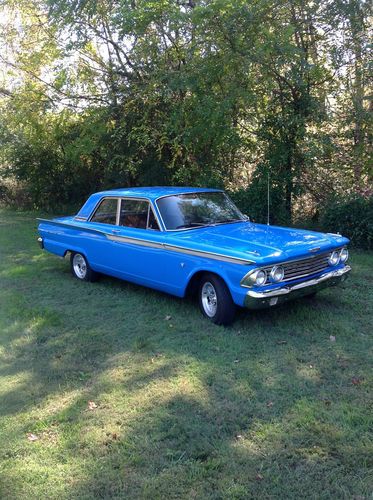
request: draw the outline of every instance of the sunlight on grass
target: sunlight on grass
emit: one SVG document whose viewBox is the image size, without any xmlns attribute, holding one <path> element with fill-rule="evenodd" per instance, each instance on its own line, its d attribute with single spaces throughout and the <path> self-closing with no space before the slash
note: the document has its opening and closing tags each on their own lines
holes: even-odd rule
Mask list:
<svg viewBox="0 0 373 500">
<path fill-rule="evenodd" d="M 17 371 L 17 373 L 15 374 L 4 375 L 1 377 L 0 392 L 0 397 L 4 397 L 7 392 L 17 391 L 18 386 L 24 386 L 28 384 L 32 378 L 32 374 L 28 371 Z"/>
</svg>

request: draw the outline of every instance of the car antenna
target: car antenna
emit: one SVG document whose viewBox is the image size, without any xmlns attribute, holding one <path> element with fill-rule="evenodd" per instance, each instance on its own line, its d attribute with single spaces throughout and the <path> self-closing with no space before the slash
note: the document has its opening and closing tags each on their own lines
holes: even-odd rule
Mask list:
<svg viewBox="0 0 373 500">
<path fill-rule="evenodd" d="M 270 179 L 269 168 L 268 166 L 267 173 L 267 225 L 271 224 L 270 223 Z"/>
</svg>

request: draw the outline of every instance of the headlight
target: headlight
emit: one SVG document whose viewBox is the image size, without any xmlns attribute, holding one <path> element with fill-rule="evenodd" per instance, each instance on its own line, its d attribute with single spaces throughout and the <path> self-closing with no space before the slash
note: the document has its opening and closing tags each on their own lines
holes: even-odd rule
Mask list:
<svg viewBox="0 0 373 500">
<path fill-rule="evenodd" d="M 261 286 L 265 284 L 267 277 L 266 271 L 260 270 L 256 272 L 254 276 L 255 276 L 255 284 L 259 286 Z"/>
<path fill-rule="evenodd" d="M 267 280 L 267 273 L 266 271 L 261 269 L 257 269 L 249 273 L 241 280 L 241 285 L 247 287 L 257 286 L 261 286 L 265 284 Z"/>
<path fill-rule="evenodd" d="M 284 277 L 284 268 L 281 266 L 274 266 L 271 271 L 270 274 L 270 278 L 271 282 L 276 283 L 282 281 Z"/>
<path fill-rule="evenodd" d="M 333 251 L 330 255 L 328 261 L 329 265 L 334 266 L 338 264 L 340 260 L 340 253 L 337 251 Z"/>
<path fill-rule="evenodd" d="M 349 253 L 347 248 L 342 248 L 342 250 L 340 252 L 340 260 L 343 264 L 344 263 L 348 260 L 349 256 Z"/>
</svg>

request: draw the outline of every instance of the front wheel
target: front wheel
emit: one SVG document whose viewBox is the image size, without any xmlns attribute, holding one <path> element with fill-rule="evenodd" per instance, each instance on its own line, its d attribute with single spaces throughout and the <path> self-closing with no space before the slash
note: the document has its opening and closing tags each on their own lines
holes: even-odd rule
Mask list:
<svg viewBox="0 0 373 500">
<path fill-rule="evenodd" d="M 98 276 L 96 272 L 92 270 L 86 258 L 83 254 L 77 253 L 72 253 L 70 257 L 71 273 L 72 271 L 73 276 L 82 281 L 88 281 L 92 282 L 97 280 Z"/>
<path fill-rule="evenodd" d="M 204 275 L 200 282 L 199 291 L 199 304 L 202 314 L 212 321 L 214 323 L 220 325 L 228 325 L 233 322 L 236 308 L 231 296 L 230 292 L 224 281 L 220 277 L 209 273 Z"/>
</svg>

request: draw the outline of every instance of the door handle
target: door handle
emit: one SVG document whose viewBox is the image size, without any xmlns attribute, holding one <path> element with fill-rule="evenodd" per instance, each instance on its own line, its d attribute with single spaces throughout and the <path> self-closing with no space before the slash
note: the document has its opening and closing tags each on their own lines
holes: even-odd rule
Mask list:
<svg viewBox="0 0 373 500">
<path fill-rule="evenodd" d="M 120 233 L 120 230 L 118 229 L 112 229 L 112 233 Z"/>
</svg>

